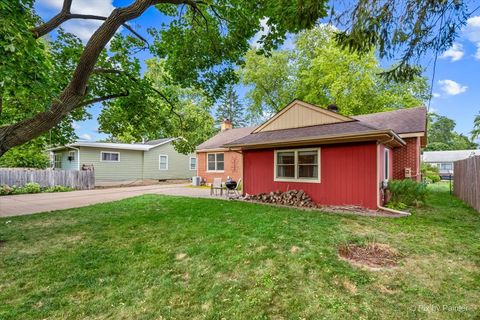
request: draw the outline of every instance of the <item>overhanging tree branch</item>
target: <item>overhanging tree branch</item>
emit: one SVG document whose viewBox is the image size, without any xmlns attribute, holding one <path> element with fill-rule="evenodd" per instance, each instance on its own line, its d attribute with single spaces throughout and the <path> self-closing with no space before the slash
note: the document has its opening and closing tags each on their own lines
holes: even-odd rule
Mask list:
<svg viewBox="0 0 480 320">
<path fill-rule="evenodd" d="M 93 15 L 81 14 L 63 13 L 65 14 L 60 13 L 47 22 L 37 27 L 36 27 L 31 30 L 35 37 L 39 38 L 47 34 L 65 22 L 73 19 L 96 20 L 105 21 L 108 17 Z M 148 41 L 131 27 L 131 26 L 126 23 L 122 25 L 124 27 L 142 41 L 148 45 Z"/>
<path fill-rule="evenodd" d="M 74 107 L 77 108 L 87 106 L 92 104 L 109 100 L 121 97 L 125 97 L 129 95 L 129 91 L 127 89 L 127 91 L 119 93 L 107 95 L 105 96 L 99 97 L 84 101 L 80 103 L 76 106 Z"/>
<path fill-rule="evenodd" d="M 119 28 L 127 22 L 138 17 L 144 13 L 150 6 L 161 3 L 180 4 L 191 2 L 191 0 L 137 0 L 128 6 L 114 9 L 109 16 L 95 32 L 91 37 L 85 46 L 70 80 L 70 81 L 57 98 L 53 99 L 50 107 L 47 111 L 41 112 L 28 119 L 12 124 L 0 126 L 0 156 L 13 147 L 20 145 L 35 138 L 51 129 L 59 123 L 74 109 L 81 104 L 86 92 L 87 84 L 97 61 L 102 51 L 115 34 Z M 65 0 L 61 12 L 40 28 L 36 30 L 34 34 L 38 36 L 52 30 L 65 21 L 66 16 L 70 15 L 71 0 Z"/>
</svg>

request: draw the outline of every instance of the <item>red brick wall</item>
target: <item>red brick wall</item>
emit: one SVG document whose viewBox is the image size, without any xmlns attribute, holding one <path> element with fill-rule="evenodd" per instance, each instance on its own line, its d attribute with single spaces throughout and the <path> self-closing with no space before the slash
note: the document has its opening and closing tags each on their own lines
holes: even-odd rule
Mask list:
<svg viewBox="0 0 480 320">
<path fill-rule="evenodd" d="M 207 183 L 212 183 L 214 178 L 221 178 L 225 182 L 228 176 L 237 181 L 243 177 L 243 156 L 241 153 L 232 151 L 224 151 L 224 172 L 207 172 L 207 152 L 197 152 L 197 176 L 201 177 L 207 181 Z"/>
<path fill-rule="evenodd" d="M 411 168 L 412 174 L 412 179 L 420 181 L 421 177 L 420 170 L 420 137 L 414 137 L 412 138 L 404 138 L 407 145 L 403 147 L 393 149 L 393 179 L 405 179 L 405 168 Z"/>
</svg>

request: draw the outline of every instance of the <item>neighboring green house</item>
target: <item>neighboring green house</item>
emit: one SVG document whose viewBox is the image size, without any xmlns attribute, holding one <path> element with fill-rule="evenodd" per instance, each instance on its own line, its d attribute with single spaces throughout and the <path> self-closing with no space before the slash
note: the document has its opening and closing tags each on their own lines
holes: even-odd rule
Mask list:
<svg viewBox="0 0 480 320">
<path fill-rule="evenodd" d="M 52 160 L 52 167 L 67 170 L 80 170 L 84 165 L 93 167 L 95 171 L 95 178 L 97 182 L 133 181 L 144 180 L 186 179 L 196 175 L 197 160 L 195 154 L 185 155 L 180 153 L 175 150 L 172 143 L 175 138 L 167 138 L 141 143 L 126 144 L 122 143 L 84 142 L 77 142 L 63 146 L 50 149 Z"/>
</svg>

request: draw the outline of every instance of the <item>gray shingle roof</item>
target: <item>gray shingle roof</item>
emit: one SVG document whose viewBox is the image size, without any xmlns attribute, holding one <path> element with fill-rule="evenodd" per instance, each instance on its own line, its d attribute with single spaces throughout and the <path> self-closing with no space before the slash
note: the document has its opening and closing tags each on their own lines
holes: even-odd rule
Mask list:
<svg viewBox="0 0 480 320">
<path fill-rule="evenodd" d="M 303 139 L 314 138 L 322 136 L 336 135 L 340 134 L 369 132 L 377 130 L 377 129 L 369 125 L 361 123 L 360 121 L 352 121 L 346 122 L 328 124 L 304 127 L 260 132 L 251 134 L 226 144 L 224 146 L 237 145 L 267 143 L 271 142 Z"/>
<path fill-rule="evenodd" d="M 379 129 L 390 129 L 399 134 L 405 133 L 424 132 L 426 128 L 427 114 L 425 107 L 418 107 L 414 108 L 402 109 L 397 110 L 363 115 L 353 116 L 351 117 L 362 122 L 373 126 Z"/>
<path fill-rule="evenodd" d="M 248 127 L 244 128 L 235 128 L 220 132 L 211 138 L 201 144 L 197 146 L 197 150 L 215 149 L 220 148 L 224 145 L 233 141 L 244 137 L 250 134 L 257 127 Z"/>
</svg>

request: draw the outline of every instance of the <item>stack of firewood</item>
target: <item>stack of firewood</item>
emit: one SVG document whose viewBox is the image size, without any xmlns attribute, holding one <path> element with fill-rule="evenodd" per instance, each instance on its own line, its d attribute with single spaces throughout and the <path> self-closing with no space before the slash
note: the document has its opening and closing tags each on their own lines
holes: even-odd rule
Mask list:
<svg viewBox="0 0 480 320">
<path fill-rule="evenodd" d="M 283 205 L 300 207 L 311 208 L 316 208 L 317 204 L 311 200 L 310 196 L 302 190 L 291 190 L 284 192 L 278 191 L 267 193 L 262 193 L 255 195 L 246 195 L 244 199 L 250 201 L 255 201 Z"/>
</svg>

